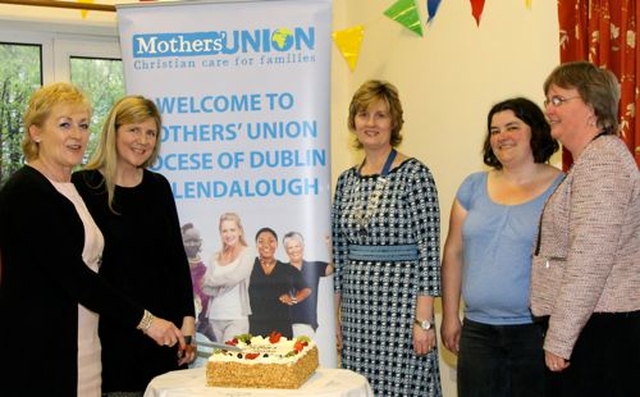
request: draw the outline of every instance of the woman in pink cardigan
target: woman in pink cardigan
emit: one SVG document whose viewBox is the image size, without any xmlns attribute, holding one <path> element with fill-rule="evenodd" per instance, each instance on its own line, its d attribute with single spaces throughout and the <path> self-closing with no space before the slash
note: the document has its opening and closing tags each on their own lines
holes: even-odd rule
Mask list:
<svg viewBox="0 0 640 397">
<path fill-rule="evenodd" d="M 551 126 L 551 134 L 571 152 L 574 162 L 565 179 L 546 203 L 541 218 L 538 241 L 533 260 L 531 295 L 531 306 L 533 314 L 542 318 L 548 325 L 544 343 L 545 361 L 550 371 L 549 396 L 638 396 L 640 388 L 637 379 L 640 367 L 640 173 L 628 148 L 618 136 L 617 112 L 620 95 L 618 81 L 612 73 L 587 62 L 580 61 L 559 65 L 544 82 L 546 114 Z"/>
</svg>

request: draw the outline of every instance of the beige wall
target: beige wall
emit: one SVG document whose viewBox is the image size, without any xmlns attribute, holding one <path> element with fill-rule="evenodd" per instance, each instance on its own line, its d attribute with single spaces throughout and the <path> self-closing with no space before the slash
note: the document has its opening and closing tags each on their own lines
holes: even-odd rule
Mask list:
<svg viewBox="0 0 640 397">
<path fill-rule="evenodd" d="M 525 95 L 541 105 L 543 100 L 542 81 L 558 61 L 556 4 L 552 1 L 533 0 L 531 9 L 526 9 L 524 0 L 486 3 L 480 27 L 476 26 L 467 0 L 444 0 L 436 17 L 422 38 L 381 14 L 394 1 L 348 0 L 334 0 L 334 31 L 361 24 L 365 27 L 365 35 L 358 64 L 354 72 L 350 71 L 340 53 L 334 45 L 332 68 L 332 151 L 333 178 L 358 159 L 357 154 L 348 149 L 350 138 L 346 125 L 347 107 L 353 91 L 366 79 L 377 78 L 389 80 L 399 88 L 405 112 L 404 142 L 401 150 L 424 161 L 433 171 L 440 190 L 441 204 L 446 214 L 461 178 L 482 166 L 480 151 L 485 130 L 486 114 L 493 103 L 512 95 Z M 426 17 L 425 0 L 417 0 L 423 21 Z"/>
<path fill-rule="evenodd" d="M 333 23 L 335 31 L 358 25 L 364 25 L 365 36 L 356 70 L 352 73 L 334 45 L 332 68 L 332 175 L 334 182 L 341 171 L 359 161 L 359 154 L 351 149 L 351 138 L 346 126 L 347 107 L 354 90 L 366 79 L 377 78 L 389 80 L 399 88 L 405 112 L 404 142 L 400 150 L 425 162 L 433 172 L 439 189 L 442 217 L 442 243 L 446 237 L 449 209 L 459 184 L 466 175 L 482 167 L 480 151 L 485 132 L 486 114 L 493 103 L 510 96 L 524 95 L 541 104 L 543 97 L 541 85 L 545 77 L 558 62 L 556 1 L 533 0 L 531 9 L 525 8 L 525 0 L 487 1 L 479 28 L 472 18 L 469 0 L 443 0 L 435 19 L 420 37 L 383 15 L 384 10 L 393 4 L 394 0 L 379 1 L 365 0 L 334 0 Z M 49 9 L 0 5 L 0 19 L 31 19 L 69 23 L 82 27 L 95 26 L 102 32 L 115 32 L 115 14 L 91 12 L 83 19 L 77 10 L 53 11 Z M 446 396 L 455 397 L 455 358 L 441 347 L 441 372 Z M 426 0 L 417 0 L 422 21 L 426 20 Z M 105 0 L 100 3 L 127 2 Z M 559 163 L 559 156 L 554 156 L 554 162 Z"/>
</svg>

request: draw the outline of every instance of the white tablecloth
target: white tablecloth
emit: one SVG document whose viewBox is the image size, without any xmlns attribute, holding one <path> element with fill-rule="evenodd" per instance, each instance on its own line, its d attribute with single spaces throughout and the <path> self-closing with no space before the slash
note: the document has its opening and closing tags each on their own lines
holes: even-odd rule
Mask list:
<svg viewBox="0 0 640 397">
<path fill-rule="evenodd" d="M 318 368 L 313 376 L 303 385 L 298 389 L 293 390 L 287 389 L 263 389 L 229 388 L 207 387 L 205 377 L 205 367 L 175 371 L 154 378 L 147 387 L 144 397 L 209 397 L 214 396 L 237 397 L 263 396 L 278 397 L 305 397 L 312 396 L 335 397 L 373 397 L 373 393 L 368 382 L 365 377 L 349 370 L 326 368 Z"/>
</svg>

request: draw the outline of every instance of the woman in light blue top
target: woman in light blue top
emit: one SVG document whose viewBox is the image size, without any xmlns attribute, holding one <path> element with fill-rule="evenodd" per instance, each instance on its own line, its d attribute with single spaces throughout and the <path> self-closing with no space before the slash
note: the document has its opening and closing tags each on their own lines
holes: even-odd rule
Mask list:
<svg viewBox="0 0 640 397">
<path fill-rule="evenodd" d="M 458 397 L 479 396 L 539 396 L 544 394 L 544 359 L 542 347 L 543 336 L 541 327 L 534 323 L 529 308 L 529 289 L 532 251 L 540 213 L 545 201 L 563 177 L 561 171 L 547 163 L 552 154 L 558 150 L 558 143 L 550 136 L 550 128 L 541 110 L 536 104 L 525 98 L 511 98 L 494 105 L 488 114 L 487 131 L 483 153 L 484 163 L 492 168 L 488 171 L 471 174 L 461 184 L 452 207 L 448 234 L 444 250 L 442 275 L 443 287 L 443 321 L 441 332 L 445 347 L 458 355 Z M 459 311 L 461 297 L 465 304 L 464 322 L 460 322 Z"/>
</svg>

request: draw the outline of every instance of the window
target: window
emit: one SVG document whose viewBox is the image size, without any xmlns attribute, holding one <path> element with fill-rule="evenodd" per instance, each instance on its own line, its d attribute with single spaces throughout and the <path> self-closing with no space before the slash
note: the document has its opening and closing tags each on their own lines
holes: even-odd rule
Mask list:
<svg viewBox="0 0 640 397">
<path fill-rule="evenodd" d="M 74 38 L 58 39 L 54 41 L 54 54 L 56 74 L 61 80 L 70 81 L 82 88 L 90 97 L 94 106 L 94 116 L 92 120 L 90 141 L 85 156 L 85 161 L 89 158 L 97 143 L 103 123 L 112 105 L 125 94 L 124 78 L 118 42 L 111 39 L 106 39 L 101 37 L 85 38 Z"/>
<path fill-rule="evenodd" d="M 4 60 L 0 66 L 0 186 L 22 165 L 23 159 L 20 144 L 24 131 L 22 124 L 22 116 L 30 95 L 38 86 L 56 81 L 70 81 L 82 88 L 90 97 L 94 106 L 94 115 L 91 125 L 91 136 L 85 159 L 89 158 L 97 142 L 104 119 L 114 102 L 125 94 L 124 79 L 119 44 L 115 31 L 111 34 L 91 35 L 80 32 L 60 33 L 60 26 L 53 26 L 48 30 L 40 25 L 35 33 L 32 24 L 25 23 L 8 29 L 0 28 L 0 59 Z"/>
<path fill-rule="evenodd" d="M 0 67 L 0 185 L 22 165 L 21 141 L 23 133 L 22 118 L 26 103 L 31 92 L 42 84 L 42 49 L 40 45 L 12 43 L 0 43 L 0 57 L 3 61 Z"/>
</svg>

